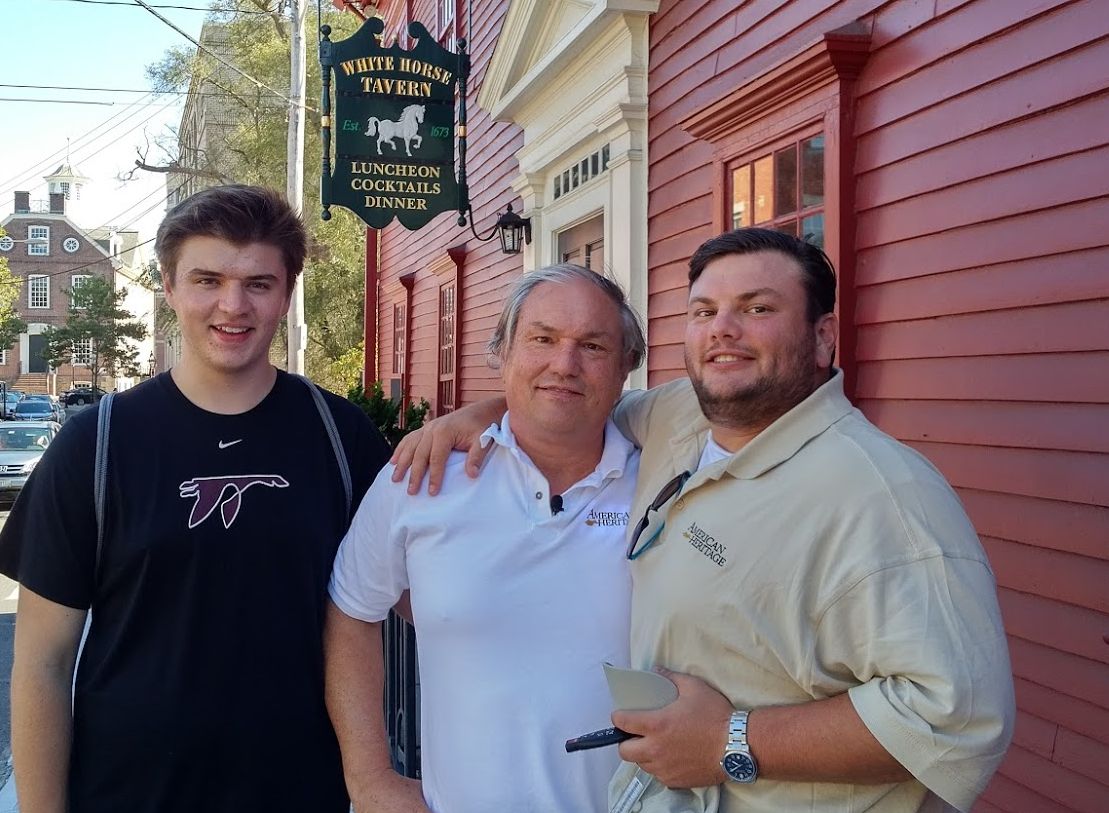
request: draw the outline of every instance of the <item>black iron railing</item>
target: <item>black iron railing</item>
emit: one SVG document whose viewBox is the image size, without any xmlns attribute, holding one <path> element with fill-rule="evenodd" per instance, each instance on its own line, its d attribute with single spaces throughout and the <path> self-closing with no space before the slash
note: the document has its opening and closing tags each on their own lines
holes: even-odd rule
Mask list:
<svg viewBox="0 0 1109 813">
<path fill-rule="evenodd" d="M 392 612 L 384 624 L 383 640 L 385 652 L 385 705 L 386 729 L 394 767 L 400 774 L 413 778 L 421 778 L 420 747 L 419 684 L 415 634 L 414 627 Z"/>
</svg>

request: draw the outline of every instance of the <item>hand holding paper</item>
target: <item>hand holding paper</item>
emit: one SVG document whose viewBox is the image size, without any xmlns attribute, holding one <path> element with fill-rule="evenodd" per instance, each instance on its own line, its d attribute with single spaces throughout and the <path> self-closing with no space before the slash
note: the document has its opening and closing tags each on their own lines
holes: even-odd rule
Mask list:
<svg viewBox="0 0 1109 813">
<path fill-rule="evenodd" d="M 614 725 L 635 736 L 619 745 L 621 759 L 638 765 L 668 787 L 675 788 L 705 787 L 720 784 L 726 778 L 720 766 L 720 761 L 727 738 L 728 721 L 733 709 L 728 699 L 699 678 L 666 670 L 660 670 L 662 678 L 676 688 L 676 699 L 663 707 L 652 710 L 624 710 L 613 712 L 612 719 Z"/>
</svg>

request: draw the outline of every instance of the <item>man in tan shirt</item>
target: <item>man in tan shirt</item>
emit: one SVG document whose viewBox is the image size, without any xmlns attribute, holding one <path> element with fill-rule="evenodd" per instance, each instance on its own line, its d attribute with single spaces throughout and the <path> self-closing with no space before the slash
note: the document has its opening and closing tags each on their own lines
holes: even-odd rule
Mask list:
<svg viewBox="0 0 1109 813">
<path fill-rule="evenodd" d="M 656 712 L 615 712 L 613 723 L 636 736 L 619 746 L 624 761 L 609 790 L 612 813 L 780 811 L 967 811 L 998 765 L 1010 740 L 1014 714 L 1011 674 L 992 573 L 973 528 L 952 489 L 925 459 L 875 428 L 843 395 L 842 374 L 833 367 L 837 331 L 834 272 L 822 251 L 794 238 L 763 229 L 742 229 L 710 240 L 692 257 L 685 343 L 688 379 L 624 397 L 614 414 L 618 425 L 644 449 L 633 517 L 643 517 L 628 539 L 633 576 L 632 665 L 664 669 L 680 690 L 677 701 Z"/>
</svg>

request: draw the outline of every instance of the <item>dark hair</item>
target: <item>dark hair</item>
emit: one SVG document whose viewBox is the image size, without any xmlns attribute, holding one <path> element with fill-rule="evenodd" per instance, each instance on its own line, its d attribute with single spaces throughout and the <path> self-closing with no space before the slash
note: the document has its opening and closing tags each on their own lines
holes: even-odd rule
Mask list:
<svg viewBox="0 0 1109 813">
<path fill-rule="evenodd" d="M 720 257 L 736 254 L 740 255 L 764 252 L 776 252 L 794 259 L 802 269 L 803 283 L 807 297 L 807 315 L 809 322 L 814 323 L 821 315 L 833 312 L 836 299 L 836 275 L 830 259 L 819 247 L 790 235 L 770 229 L 752 227 L 733 230 L 707 241 L 700 246 L 689 261 L 689 281 L 691 285 L 700 277 L 709 262 Z"/>
<path fill-rule="evenodd" d="M 499 321 L 487 346 L 489 353 L 498 359 L 514 341 L 518 318 L 525 301 L 535 288 L 544 283 L 567 284 L 579 281 L 593 285 L 615 305 L 620 317 L 622 336 L 622 353 L 627 374 L 641 365 L 646 351 L 646 342 L 639 318 L 628 302 L 623 290 L 616 282 L 592 270 L 579 265 L 564 263 L 541 268 L 525 274 L 518 279 L 507 294 Z"/>
<path fill-rule="evenodd" d="M 208 188 L 188 197 L 169 212 L 158 228 L 155 249 L 163 275 L 172 285 L 181 247 L 186 239 L 196 236 L 208 236 L 226 240 L 236 245 L 260 243 L 272 246 L 281 251 L 287 275 L 288 291 L 292 288 L 298 274 L 302 271 L 307 250 L 307 234 L 299 217 L 279 193 L 267 188 L 243 185 L 226 185 Z"/>
</svg>

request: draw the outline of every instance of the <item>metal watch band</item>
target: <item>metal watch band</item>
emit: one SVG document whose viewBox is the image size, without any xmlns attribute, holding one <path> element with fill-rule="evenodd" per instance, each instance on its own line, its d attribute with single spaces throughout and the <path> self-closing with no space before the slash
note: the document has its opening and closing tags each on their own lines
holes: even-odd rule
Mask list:
<svg viewBox="0 0 1109 813">
<path fill-rule="evenodd" d="M 738 750 L 749 751 L 747 740 L 747 724 L 749 711 L 734 711 L 730 717 L 727 750 Z"/>
</svg>

